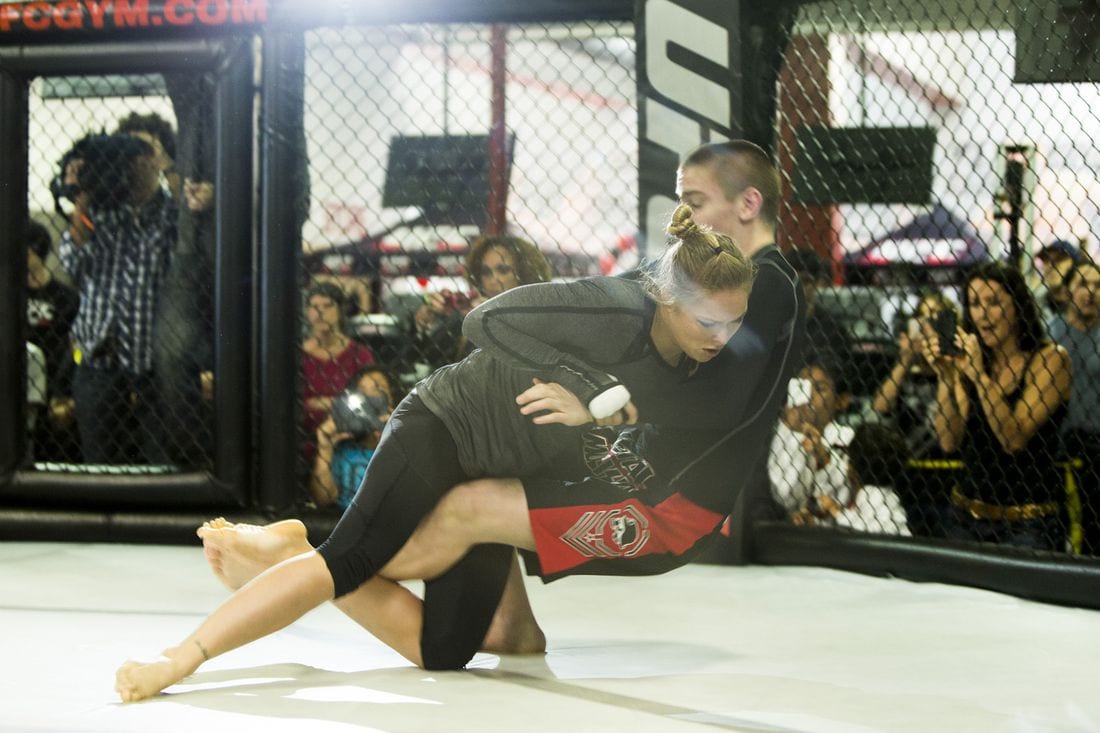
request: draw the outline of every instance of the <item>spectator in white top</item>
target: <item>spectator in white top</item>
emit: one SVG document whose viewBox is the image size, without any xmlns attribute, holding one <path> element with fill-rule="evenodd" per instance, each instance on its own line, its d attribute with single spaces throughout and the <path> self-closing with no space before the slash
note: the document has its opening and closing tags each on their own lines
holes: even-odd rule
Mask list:
<svg viewBox="0 0 1100 733">
<path fill-rule="evenodd" d="M 774 499 L 786 514 L 792 518 L 807 509 L 815 510 L 814 496 L 828 495 L 845 504 L 849 501 L 848 465 L 844 450 L 852 435 L 852 428 L 837 423 L 835 419 L 849 408 L 850 394 L 839 369 L 825 362 L 805 365 L 791 382 L 788 403 L 781 416 L 768 458 L 768 473 Z"/>
<path fill-rule="evenodd" d="M 804 516 L 797 519 L 815 523 L 821 518 L 836 525 L 857 531 L 907 536 L 911 535 L 905 510 L 893 487 L 905 471 L 908 458 L 908 451 L 904 437 L 895 429 L 880 423 L 865 423 L 856 428 L 847 450 L 848 473 L 850 498 L 846 504 L 831 496 L 822 495 L 815 497 L 820 516 Z"/>
</svg>

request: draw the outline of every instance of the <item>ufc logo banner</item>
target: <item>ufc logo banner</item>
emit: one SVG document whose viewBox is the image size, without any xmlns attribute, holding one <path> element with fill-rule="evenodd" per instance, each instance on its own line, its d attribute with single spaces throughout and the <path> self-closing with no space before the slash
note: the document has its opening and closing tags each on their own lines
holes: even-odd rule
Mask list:
<svg viewBox="0 0 1100 733">
<path fill-rule="evenodd" d="M 739 23 L 740 0 L 637 0 L 636 12 L 639 133 L 639 254 L 654 257 L 663 247 L 665 227 L 675 206 L 675 173 L 681 156 L 699 144 L 739 137 L 742 112 Z"/>
</svg>

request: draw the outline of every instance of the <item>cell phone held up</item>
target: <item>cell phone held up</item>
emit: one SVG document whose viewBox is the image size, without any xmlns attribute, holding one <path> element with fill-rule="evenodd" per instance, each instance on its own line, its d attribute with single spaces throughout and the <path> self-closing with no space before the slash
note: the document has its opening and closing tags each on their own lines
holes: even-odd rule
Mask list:
<svg viewBox="0 0 1100 733">
<path fill-rule="evenodd" d="M 945 356 L 958 356 L 961 352 L 956 342 L 957 320 L 955 312 L 949 309 L 943 309 L 935 316 L 934 327 L 938 340 L 941 354 Z"/>
</svg>

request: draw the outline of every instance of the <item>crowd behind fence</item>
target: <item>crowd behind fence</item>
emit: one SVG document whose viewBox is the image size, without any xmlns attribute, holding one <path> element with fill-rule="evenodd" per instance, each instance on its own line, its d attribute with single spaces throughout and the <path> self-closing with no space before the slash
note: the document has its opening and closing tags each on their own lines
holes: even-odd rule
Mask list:
<svg viewBox="0 0 1100 733">
<path fill-rule="evenodd" d="M 875 535 L 996 543 L 1082 557 L 1100 554 L 1100 296 L 1098 187 L 1100 98 L 1095 80 L 1028 79 L 1022 84 L 1016 18 L 991 19 L 961 12 L 953 21 L 871 23 L 837 3 L 810 3 L 797 15 L 785 52 L 773 149 L 785 189 L 778 242 L 800 274 L 807 297 L 809 350 L 790 388 L 768 459 L 769 491 L 747 502 L 757 518 Z M 626 21 L 565 24 L 435 24 L 317 28 L 304 34 L 302 179 L 289 202 L 302 226 L 297 262 L 300 364 L 297 395 L 298 432 L 297 510 L 346 506 L 392 408 L 422 377 L 473 349 L 461 336 L 461 316 L 483 299 L 530 281 L 626 273 L 660 249 L 638 237 L 638 110 L 634 26 Z M 150 473 L 212 469 L 215 435 L 214 216 L 213 81 L 207 73 L 170 73 L 135 76 L 39 77 L 30 88 L 27 255 L 27 457 L 29 470 L 80 474 L 112 465 Z"/>
</svg>

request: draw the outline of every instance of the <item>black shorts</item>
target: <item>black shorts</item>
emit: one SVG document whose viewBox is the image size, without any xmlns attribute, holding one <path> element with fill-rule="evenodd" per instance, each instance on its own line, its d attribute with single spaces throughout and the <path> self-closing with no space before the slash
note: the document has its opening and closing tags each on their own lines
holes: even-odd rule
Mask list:
<svg viewBox="0 0 1100 733">
<path fill-rule="evenodd" d="M 391 416 L 355 496 L 329 537 L 317 550 L 325 561 L 333 577 L 337 597 L 347 594 L 368 580 L 400 550 L 420 522 L 447 491 L 468 478 L 461 469 L 454 442 L 445 426 L 415 394 L 405 398 Z"/>
<path fill-rule="evenodd" d="M 332 574 L 337 598 L 351 592 L 371 578 L 401 549 L 421 521 L 445 493 L 470 478 L 462 471 L 453 439 L 443 423 L 425 407 L 419 398 L 412 394 L 400 404 L 391 417 L 354 498 L 328 539 L 316 549 Z M 426 669 L 459 669 L 479 650 L 502 594 L 514 553 L 513 548 L 499 545 L 478 545 L 446 574 L 425 583 L 424 612 L 421 640 L 422 660 Z"/>
</svg>

